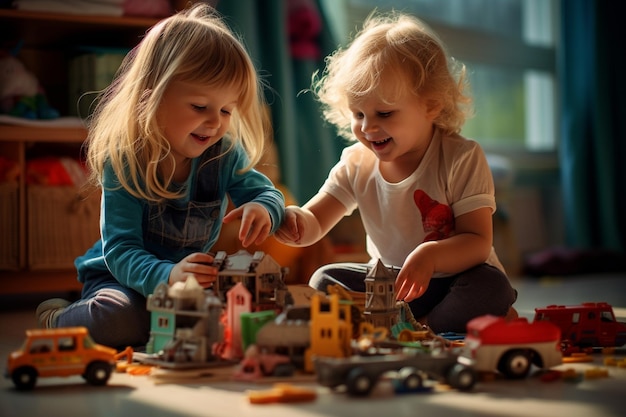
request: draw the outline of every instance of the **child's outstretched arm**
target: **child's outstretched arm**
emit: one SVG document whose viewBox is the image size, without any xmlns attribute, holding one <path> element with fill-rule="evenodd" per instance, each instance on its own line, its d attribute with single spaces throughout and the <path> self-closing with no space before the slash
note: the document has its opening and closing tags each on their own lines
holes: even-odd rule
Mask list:
<svg viewBox="0 0 626 417">
<path fill-rule="evenodd" d="M 314 196 L 301 208 L 297 206 L 287 206 L 285 214 L 285 220 L 275 234 L 276 239 L 287 245 L 294 246 L 309 246 L 315 243 L 325 236 L 341 219 L 346 213 L 346 207 L 334 197 L 327 193 L 321 192 Z"/>
<path fill-rule="evenodd" d="M 241 224 L 239 232 L 239 239 L 242 243 L 243 247 L 247 247 L 253 243 L 257 245 L 262 243 L 271 233 L 272 225 L 271 217 L 268 211 L 262 204 L 252 202 L 243 204 L 239 207 L 232 210 L 223 218 L 223 223 L 228 223 L 237 219 L 241 219 Z"/>
<path fill-rule="evenodd" d="M 461 272 L 486 261 L 491 251 L 493 231 L 492 226 L 492 212 L 490 208 L 484 207 L 460 216 L 455 219 L 455 234 L 448 238 L 437 241 L 430 241 L 422 243 L 408 255 L 398 275 L 395 285 L 397 300 L 410 301 L 419 297 L 424 294 L 434 273 L 439 272 L 454 274 Z"/>
</svg>

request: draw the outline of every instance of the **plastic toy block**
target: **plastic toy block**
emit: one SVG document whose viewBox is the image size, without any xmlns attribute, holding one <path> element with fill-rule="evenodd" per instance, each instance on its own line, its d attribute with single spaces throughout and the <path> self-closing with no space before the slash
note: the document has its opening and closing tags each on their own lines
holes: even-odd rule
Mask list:
<svg viewBox="0 0 626 417">
<path fill-rule="evenodd" d="M 251 345 L 255 343 L 258 330 L 270 321 L 274 320 L 277 314 L 274 310 L 262 310 L 264 311 L 240 313 L 241 325 L 242 346 L 244 351 Z"/>
<path fill-rule="evenodd" d="M 587 379 L 591 379 L 606 378 L 609 376 L 608 369 L 604 368 L 600 368 L 596 367 L 596 368 L 587 369 L 584 373 L 584 377 Z"/>
<path fill-rule="evenodd" d="M 278 383 L 268 390 L 250 390 L 246 392 L 248 400 L 252 404 L 288 403 L 309 402 L 316 400 L 317 396 L 317 392 L 313 389 L 299 387 L 285 383 Z"/>
<path fill-rule="evenodd" d="M 581 353 L 573 353 L 569 356 L 563 357 L 562 359 L 563 363 L 576 363 L 593 362 L 593 357 L 586 353 L 579 352 Z"/>
<path fill-rule="evenodd" d="M 577 372 L 576 370 L 572 368 L 567 368 L 569 369 L 564 370 L 561 374 L 563 380 L 569 382 L 573 382 L 575 383 L 579 382 L 583 379 L 583 375 L 581 372 Z"/>
<path fill-rule="evenodd" d="M 620 359 L 613 357 L 606 357 L 603 362 L 605 366 L 613 366 L 621 368 L 626 368 L 626 358 L 622 358 Z"/>
</svg>

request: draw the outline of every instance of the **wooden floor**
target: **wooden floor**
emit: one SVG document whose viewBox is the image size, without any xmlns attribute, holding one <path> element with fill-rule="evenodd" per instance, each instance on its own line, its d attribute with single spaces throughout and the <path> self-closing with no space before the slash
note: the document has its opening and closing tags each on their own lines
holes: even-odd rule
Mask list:
<svg viewBox="0 0 626 417">
<path fill-rule="evenodd" d="M 611 367 L 609 378 L 582 380 L 576 383 L 560 381 L 547 383 L 532 375 L 524 380 L 515 381 L 498 379 L 479 382 L 473 392 L 463 393 L 444 389 L 426 394 L 394 395 L 387 384 L 377 388 L 369 398 L 353 399 L 311 383 L 308 385 L 318 391 L 318 398 L 314 403 L 256 406 L 247 403 L 246 390 L 271 388 L 266 384 L 248 384 L 202 380 L 180 383 L 158 384 L 146 376 L 132 376 L 125 374 L 114 374 L 106 387 L 93 387 L 85 384 L 81 378 L 41 378 L 33 392 L 17 392 L 9 379 L 0 380 L 0 417 L 109 416 L 128 416 L 149 415 L 153 417 L 202 416 L 304 417 L 323 416 L 350 417 L 360 415 L 380 415 L 391 414 L 395 417 L 422 415 L 433 417 L 454 415 L 492 417 L 496 415 L 546 417 L 562 416 L 575 417 L 624 417 L 623 397 L 626 393 L 626 368 Z M 531 318 L 535 308 L 553 304 L 569 305 L 584 302 L 607 302 L 611 304 L 622 321 L 626 321 L 626 275 L 608 275 L 516 279 L 512 281 L 519 293 L 518 300 L 515 306 L 521 316 Z M 34 311 L 38 303 L 49 297 L 77 297 L 77 293 L 39 293 L 30 295 L 0 296 L 0 356 L 4 358 L 21 344 L 26 329 L 36 327 Z M 598 354 L 590 364 L 561 365 L 558 369 L 563 370 L 573 367 L 580 373 L 603 366 L 603 358 Z M 626 358 L 626 347 L 617 351 L 618 358 Z"/>
</svg>

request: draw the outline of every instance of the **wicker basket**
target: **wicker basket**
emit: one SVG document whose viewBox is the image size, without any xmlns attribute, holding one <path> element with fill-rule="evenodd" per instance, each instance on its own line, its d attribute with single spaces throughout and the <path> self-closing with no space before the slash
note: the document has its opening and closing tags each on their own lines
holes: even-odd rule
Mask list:
<svg viewBox="0 0 626 417">
<path fill-rule="evenodd" d="M 31 270 L 44 269 L 64 269 L 73 268 L 75 258 L 83 254 L 99 237 L 100 194 L 94 192 L 85 197 L 81 196 L 76 188 L 60 186 L 28 186 L 27 193 L 28 265 Z"/>
<path fill-rule="evenodd" d="M 8 182 L 0 184 L 0 270 L 15 270 L 19 269 L 19 233 L 18 184 L 13 182 Z"/>
</svg>

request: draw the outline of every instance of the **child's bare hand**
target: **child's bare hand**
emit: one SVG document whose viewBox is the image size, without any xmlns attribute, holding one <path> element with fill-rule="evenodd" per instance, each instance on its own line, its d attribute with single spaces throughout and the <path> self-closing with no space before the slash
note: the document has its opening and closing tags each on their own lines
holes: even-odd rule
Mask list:
<svg viewBox="0 0 626 417">
<path fill-rule="evenodd" d="M 212 255 L 198 252 L 187 256 L 176 264 L 170 273 L 169 280 L 169 284 L 171 285 L 177 282 L 186 280 L 188 276 L 193 275 L 203 288 L 207 288 L 213 285 L 217 278 L 218 271 L 216 267 L 212 266 L 214 258 Z"/>
<path fill-rule="evenodd" d="M 288 206 L 285 211 L 285 215 L 284 220 L 280 227 L 276 232 L 274 236 L 279 241 L 286 244 L 293 243 L 299 243 L 304 229 L 304 224 L 302 216 L 300 214 L 300 207 Z"/>
<path fill-rule="evenodd" d="M 242 243 L 243 247 L 247 247 L 253 243 L 257 245 L 261 244 L 270 234 L 272 226 L 271 218 L 267 209 L 260 204 L 256 203 L 246 203 L 239 207 L 232 210 L 224 217 L 223 222 L 228 223 L 237 219 L 241 219 L 241 224 L 239 232 L 239 239 Z"/>
<path fill-rule="evenodd" d="M 396 279 L 395 283 L 396 299 L 409 302 L 420 297 L 425 293 L 434 272 L 434 264 L 430 261 L 413 251 L 407 258 Z"/>
</svg>

